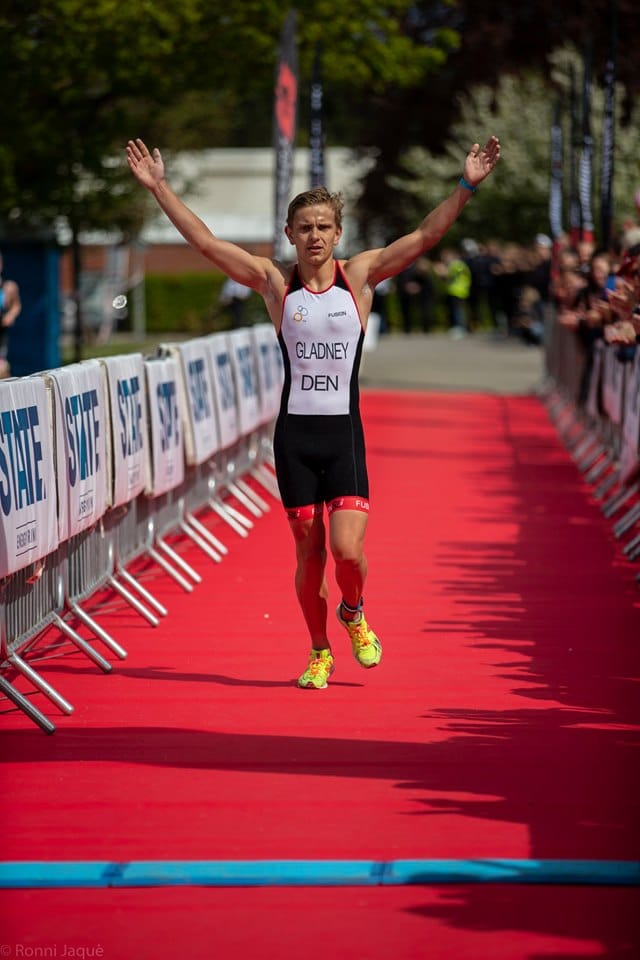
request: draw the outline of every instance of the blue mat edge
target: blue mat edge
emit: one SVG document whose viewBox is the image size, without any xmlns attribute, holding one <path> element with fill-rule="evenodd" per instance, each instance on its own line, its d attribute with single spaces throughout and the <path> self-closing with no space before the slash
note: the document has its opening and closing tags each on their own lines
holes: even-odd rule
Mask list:
<svg viewBox="0 0 640 960">
<path fill-rule="evenodd" d="M 475 860 L 417 859 L 384 861 L 356 860 L 140 861 L 0 861 L 0 889 L 49 888 L 91 888 L 187 886 L 254 887 L 259 886 L 376 886 L 481 883 L 592 885 L 640 886 L 640 861 L 479 859 Z"/>
</svg>

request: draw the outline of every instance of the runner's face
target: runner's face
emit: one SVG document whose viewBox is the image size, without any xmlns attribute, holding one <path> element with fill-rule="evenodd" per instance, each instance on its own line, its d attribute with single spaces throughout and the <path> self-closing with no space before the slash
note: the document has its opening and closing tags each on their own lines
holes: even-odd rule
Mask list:
<svg viewBox="0 0 640 960">
<path fill-rule="evenodd" d="M 313 265 L 319 265 L 327 261 L 332 256 L 334 248 L 340 240 L 342 230 L 336 226 L 335 213 L 329 204 L 319 204 L 298 209 L 295 214 L 292 227 L 286 227 L 286 233 L 291 243 L 295 245 L 298 259 Z"/>
</svg>

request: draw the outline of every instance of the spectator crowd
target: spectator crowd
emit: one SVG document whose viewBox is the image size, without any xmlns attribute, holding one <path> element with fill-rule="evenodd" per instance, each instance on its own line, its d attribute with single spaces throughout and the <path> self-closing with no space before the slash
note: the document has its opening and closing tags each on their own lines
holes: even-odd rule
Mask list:
<svg viewBox="0 0 640 960">
<path fill-rule="evenodd" d="M 532 344 L 542 344 L 550 307 L 561 325 L 574 329 L 587 353 L 597 338 L 623 345 L 635 345 L 640 336 L 640 226 L 628 223 L 607 250 L 600 249 L 590 240 L 571 241 L 568 234 L 553 242 L 546 234 L 538 234 L 529 246 L 495 240 L 484 243 L 464 239 L 458 249 L 448 246 L 440 250 L 438 259 L 420 258 L 391 283 L 386 280 L 376 291 L 374 309 L 380 316 L 380 332 L 385 333 L 392 325 L 388 298 L 395 292 L 398 317 L 395 323 L 405 333 L 416 331 L 428 332 L 444 325 L 452 337 L 457 338 L 479 328 L 493 329 L 497 336 L 517 336 Z"/>
</svg>

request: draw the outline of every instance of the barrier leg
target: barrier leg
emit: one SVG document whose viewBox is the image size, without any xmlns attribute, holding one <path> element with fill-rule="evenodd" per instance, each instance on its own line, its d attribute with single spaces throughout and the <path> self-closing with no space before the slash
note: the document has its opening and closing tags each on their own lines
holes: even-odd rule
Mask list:
<svg viewBox="0 0 640 960">
<path fill-rule="evenodd" d="M 167 560 L 156 550 L 153 547 L 148 549 L 148 555 L 173 579 L 188 593 L 193 592 L 193 585 L 186 580 L 179 572 L 175 570 Z"/>
<path fill-rule="evenodd" d="M 185 518 L 189 525 L 199 533 L 216 551 L 224 556 L 228 553 L 228 548 L 201 523 L 194 514 L 187 512 Z"/>
<path fill-rule="evenodd" d="M 105 659 L 83 638 L 61 618 L 58 614 L 54 614 L 53 621 L 54 625 L 62 632 L 84 653 L 107 674 L 112 671 L 112 665 Z"/>
<path fill-rule="evenodd" d="M 253 521 L 236 508 L 229 503 L 223 502 L 223 508 L 232 516 L 247 530 L 252 529 L 254 525 Z"/>
<path fill-rule="evenodd" d="M 580 463 L 587 453 L 593 450 L 594 445 L 600 446 L 599 440 L 591 434 L 587 434 L 589 435 L 581 441 L 571 451 L 572 458 L 578 463 Z"/>
<path fill-rule="evenodd" d="M 579 461 L 578 466 L 579 471 L 584 474 L 594 466 L 606 453 L 606 448 L 598 441 L 594 447 Z"/>
<path fill-rule="evenodd" d="M 196 583 L 201 583 L 202 579 L 200 575 L 160 537 L 156 537 L 156 545 L 167 554 L 174 563 Z"/>
<path fill-rule="evenodd" d="M 50 699 L 61 712 L 67 715 L 73 713 L 73 706 L 55 690 L 55 688 L 40 676 L 31 665 L 15 653 L 9 656 L 8 661 L 21 673 L 30 680 L 32 684 L 36 687 Z"/>
<path fill-rule="evenodd" d="M 610 518 L 638 491 L 638 484 L 634 484 L 633 486 L 624 488 L 616 493 L 609 501 L 603 505 L 602 510 L 605 517 Z"/>
<path fill-rule="evenodd" d="M 107 582 L 116 592 L 153 626 L 159 626 L 159 619 L 153 614 L 116 579 L 115 576 L 110 576 Z"/>
<path fill-rule="evenodd" d="M 0 691 L 17 707 L 22 711 L 47 734 L 51 734 L 55 732 L 55 725 L 46 717 L 24 696 L 12 686 L 6 678 L 0 675 Z"/>
<path fill-rule="evenodd" d="M 248 535 L 248 530 L 253 527 L 252 521 L 226 505 L 217 498 L 210 498 L 207 502 L 210 508 L 239 535 L 245 539 Z"/>
<path fill-rule="evenodd" d="M 604 479 L 594 492 L 595 499 L 601 500 L 619 481 L 619 476 L 617 471 L 613 470 L 609 476 Z"/>
<path fill-rule="evenodd" d="M 192 528 L 186 520 L 182 520 L 179 526 L 183 533 L 216 563 L 220 563 L 222 558 L 201 536 L 196 530 Z"/>
<path fill-rule="evenodd" d="M 597 462 L 592 467 L 585 476 L 586 482 L 590 484 L 594 483 L 612 463 L 614 458 L 613 453 L 609 451 Z"/>
<path fill-rule="evenodd" d="M 117 575 L 121 578 L 132 588 L 138 591 L 154 610 L 162 616 L 168 616 L 168 610 L 142 585 L 122 566 L 117 564 Z"/>
<path fill-rule="evenodd" d="M 614 535 L 618 538 L 630 529 L 640 518 L 640 503 L 636 503 L 616 524 L 613 529 Z"/>
<path fill-rule="evenodd" d="M 640 554 L 640 534 L 637 534 L 632 540 L 627 543 L 623 549 L 623 551 L 630 559 L 635 560 Z"/>
<path fill-rule="evenodd" d="M 252 477 L 277 500 L 280 500 L 280 495 L 275 477 L 265 466 L 263 463 L 258 466 L 253 468 L 250 472 Z"/>
<path fill-rule="evenodd" d="M 98 624 L 75 602 L 70 602 L 68 606 L 70 610 L 76 616 L 104 642 L 109 649 L 121 659 L 127 658 L 127 651 L 123 648 Z"/>
<path fill-rule="evenodd" d="M 270 508 L 266 501 L 242 478 L 238 478 L 236 481 L 236 485 L 244 492 L 247 497 L 249 497 L 263 513 L 269 512 Z"/>
<path fill-rule="evenodd" d="M 262 512 L 253 500 L 249 498 L 235 482 L 229 481 L 227 484 L 227 488 L 232 495 L 236 497 L 236 499 L 246 507 L 253 516 L 258 517 L 262 517 Z"/>
</svg>

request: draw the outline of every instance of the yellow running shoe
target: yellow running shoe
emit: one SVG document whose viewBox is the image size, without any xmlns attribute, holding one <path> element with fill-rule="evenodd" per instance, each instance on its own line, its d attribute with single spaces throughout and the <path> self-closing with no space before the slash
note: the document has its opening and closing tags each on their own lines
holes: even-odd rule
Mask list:
<svg viewBox="0 0 640 960">
<path fill-rule="evenodd" d="M 328 686 L 327 682 L 334 670 L 334 661 L 331 651 L 329 648 L 320 650 L 312 649 L 310 654 L 309 663 L 306 670 L 298 679 L 298 686 L 302 688 L 317 689 L 324 689 Z"/>
<path fill-rule="evenodd" d="M 379 639 L 368 625 L 362 612 L 358 621 L 353 622 L 343 619 L 341 612 L 341 604 L 339 604 L 336 611 L 337 618 L 347 631 L 351 641 L 354 656 L 363 668 L 373 668 L 379 664 L 382 656 L 382 647 Z"/>
</svg>

